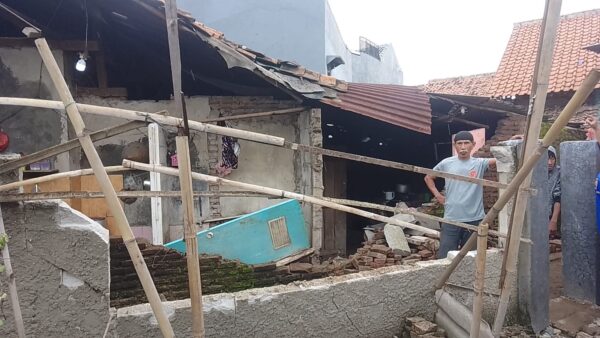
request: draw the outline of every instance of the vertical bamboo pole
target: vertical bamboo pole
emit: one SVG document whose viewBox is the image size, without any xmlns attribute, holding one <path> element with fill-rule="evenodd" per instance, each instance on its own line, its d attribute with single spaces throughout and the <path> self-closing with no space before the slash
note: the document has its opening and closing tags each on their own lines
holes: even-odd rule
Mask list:
<svg viewBox="0 0 600 338">
<path fill-rule="evenodd" d="M 163 222 L 162 197 L 151 197 L 151 210 L 152 232 L 152 243 L 155 245 L 163 245 Z M 161 165 L 163 162 L 160 150 L 161 148 L 161 137 L 160 128 L 157 123 L 150 123 L 148 127 L 149 163 Z M 150 179 L 151 191 L 161 191 L 161 174 L 152 172 L 150 174 Z"/>
<path fill-rule="evenodd" d="M 544 31 L 543 32 L 542 51 L 540 55 L 535 96 L 530 123 L 523 150 L 523 158 L 528 158 L 533 154 L 537 147 L 545 106 L 553 57 L 553 52 L 560 19 L 560 11 L 562 0 L 548 0 Z M 525 216 L 529 198 L 529 194 L 518 190 L 515 201 L 516 207 L 514 211 L 508 250 L 504 262 L 505 269 L 501 273 L 504 277 L 500 299 L 493 327 L 493 333 L 495 337 L 499 337 L 505 318 L 513 282 L 516 275 L 520 242 Z M 531 172 L 522 184 L 524 188 L 529 188 L 531 183 Z"/>
<path fill-rule="evenodd" d="M 190 296 L 192 311 L 192 337 L 204 337 L 204 328 L 201 279 L 198 255 L 198 245 L 195 226 L 192 182 L 189 146 L 189 129 L 187 115 L 183 98 L 181 79 L 181 61 L 178 31 L 178 21 L 176 0 L 165 0 L 165 15 L 168 38 L 174 97 L 177 114 L 182 114 L 183 118 L 185 136 L 176 136 L 176 143 L 180 183 L 182 194 L 182 202 L 184 210 L 184 234 L 185 238 Z"/>
<path fill-rule="evenodd" d="M 477 237 L 477 241 L 476 272 L 474 284 L 473 315 L 472 321 L 471 323 L 470 338 L 478 338 L 480 330 L 483 305 L 483 297 L 485 281 L 485 271 L 487 247 L 488 229 L 488 224 L 482 224 L 478 226 Z"/>
<path fill-rule="evenodd" d="M 195 227 L 192 182 L 188 138 L 187 136 L 176 136 L 176 142 L 180 184 L 182 195 L 182 203 L 184 211 L 184 236 L 185 238 L 189 286 L 192 312 L 192 331 L 193 337 L 204 337 L 203 305 L 202 300 L 201 279 L 198 252 L 198 244 Z"/>
<path fill-rule="evenodd" d="M 499 212 L 513 196 L 541 156 L 543 151 L 553 142 L 558 138 L 561 129 L 565 127 L 573 116 L 589 96 L 600 79 L 600 70 L 592 70 L 553 124 L 542 141 L 542 143 L 537 145 L 537 149 L 523 164 L 504 192 L 500 195 L 498 199 L 483 219 L 482 224 L 488 224 L 496 218 Z M 472 249 L 475 243 L 477 236 L 472 235 L 436 283 L 434 288 L 441 289 L 468 251 Z"/>
<path fill-rule="evenodd" d="M 66 112 L 81 143 L 82 148 L 92 168 L 106 200 L 109 210 L 114 216 L 139 278 L 158 323 L 164 337 L 174 337 L 174 333 L 149 272 L 132 232 L 125 214 L 103 164 L 88 133 L 85 129 L 85 125 L 75 102 L 45 39 L 39 38 L 34 41 L 59 95 L 65 106 Z"/>
<path fill-rule="evenodd" d="M 14 274 L 12 268 L 8 246 L 6 243 L 2 250 L 2 254 L 5 268 L 5 273 L 8 279 L 9 297 L 10 295 L 11 304 L 15 321 L 17 332 L 19 338 L 25 338 L 25 332 L 23 319 L 17 292 L 16 279 Z M 0 209 L 0 235 L 4 234 L 6 235 L 1 208 Z"/>
</svg>

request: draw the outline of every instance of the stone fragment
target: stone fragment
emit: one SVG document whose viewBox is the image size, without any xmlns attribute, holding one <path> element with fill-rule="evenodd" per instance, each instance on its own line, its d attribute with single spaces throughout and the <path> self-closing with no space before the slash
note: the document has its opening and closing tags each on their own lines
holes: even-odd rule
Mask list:
<svg viewBox="0 0 600 338">
<path fill-rule="evenodd" d="M 411 329 L 411 330 L 420 335 L 424 335 L 424 334 L 436 332 L 438 328 L 437 324 L 425 320 L 423 321 L 417 322 L 412 324 Z"/>
<path fill-rule="evenodd" d="M 309 263 L 293 263 L 289 265 L 289 267 L 291 272 L 311 272 L 313 265 Z"/>
<path fill-rule="evenodd" d="M 386 224 L 384 228 L 384 232 L 387 243 L 394 253 L 399 255 L 403 255 L 405 256 L 410 254 L 410 248 L 406 239 L 403 229 L 397 226 Z"/>
</svg>

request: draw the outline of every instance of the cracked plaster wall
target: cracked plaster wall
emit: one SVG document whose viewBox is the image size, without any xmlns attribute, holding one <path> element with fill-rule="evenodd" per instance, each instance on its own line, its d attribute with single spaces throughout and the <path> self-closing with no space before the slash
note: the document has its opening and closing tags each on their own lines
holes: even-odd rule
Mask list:
<svg viewBox="0 0 600 338">
<path fill-rule="evenodd" d="M 102 337 L 109 319 L 109 262 L 108 231 L 97 223 L 70 208 L 63 202 L 54 201 L 17 204 L 2 203 L 1 206 L 7 234 L 10 236 L 9 247 L 27 337 Z M 7 321 L 5 325 L 0 327 L 0 337 L 17 337 L 14 322 L 10 300 L 1 305 Z M 1 273 L 0 280 L 0 290 L 8 291 L 6 276 Z"/>
<path fill-rule="evenodd" d="M 418 263 L 414 266 L 396 266 L 354 274 L 286 285 L 244 291 L 236 293 L 203 296 L 206 337 L 389 337 L 400 332 L 404 318 L 417 315 L 432 319 L 436 308 L 434 304 L 433 284 L 449 264 L 449 259 Z M 118 310 L 116 322 L 111 331 L 111 337 L 161 337 L 148 303 Z M 474 271 L 474 258 L 470 253 L 452 276 L 449 283 L 460 287 L 449 286 L 448 290 L 468 306 L 472 306 L 472 292 L 465 289 L 472 286 Z M 488 250 L 486 288 L 489 293 L 485 296 L 484 318 L 491 319 L 498 302 L 495 294 L 502 257 L 498 250 Z M 190 300 L 165 302 L 176 336 L 191 336 Z"/>
</svg>

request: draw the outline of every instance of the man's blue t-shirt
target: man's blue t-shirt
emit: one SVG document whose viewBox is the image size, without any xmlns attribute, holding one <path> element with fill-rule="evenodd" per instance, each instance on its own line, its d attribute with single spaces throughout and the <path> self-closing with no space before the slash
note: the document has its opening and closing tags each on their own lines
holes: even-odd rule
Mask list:
<svg viewBox="0 0 600 338">
<path fill-rule="evenodd" d="M 464 222 L 470 222 L 483 219 L 485 215 L 483 205 L 483 187 L 477 184 L 445 178 L 445 195 L 446 201 L 444 207 L 444 218 L 455 221 Z M 484 173 L 488 169 L 490 159 L 484 158 L 470 158 L 466 160 L 461 160 L 456 156 L 444 159 L 432 169 L 444 172 L 475 178 L 483 178 Z"/>
</svg>

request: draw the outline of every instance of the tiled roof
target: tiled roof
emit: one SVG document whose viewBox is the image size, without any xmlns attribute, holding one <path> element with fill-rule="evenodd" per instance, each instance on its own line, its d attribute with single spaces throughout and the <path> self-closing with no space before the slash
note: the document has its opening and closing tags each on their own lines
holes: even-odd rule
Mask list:
<svg viewBox="0 0 600 338">
<path fill-rule="evenodd" d="M 489 92 L 489 88 L 494 76 L 494 73 L 483 73 L 474 75 L 430 80 L 424 87 L 425 92 L 429 93 L 461 95 L 476 96 L 488 96 Z"/>
<path fill-rule="evenodd" d="M 583 48 L 600 43 L 600 9 L 587 11 L 561 16 L 555 47 L 548 92 L 556 92 L 576 90 L 588 73 L 593 69 L 600 68 L 600 56 L 592 51 Z M 509 41 L 491 86 L 490 95 L 497 97 L 503 97 L 517 95 L 530 95 L 532 78 L 533 74 L 541 26 L 541 20 L 535 20 L 515 24 Z"/>
</svg>

